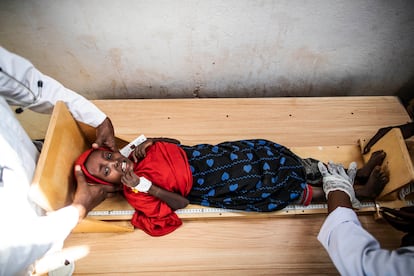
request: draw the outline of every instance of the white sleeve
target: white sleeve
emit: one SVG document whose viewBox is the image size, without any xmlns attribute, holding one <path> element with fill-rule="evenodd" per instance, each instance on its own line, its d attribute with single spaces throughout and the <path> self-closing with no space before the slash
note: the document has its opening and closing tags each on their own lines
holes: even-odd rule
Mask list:
<svg viewBox="0 0 414 276">
<path fill-rule="evenodd" d="M 60 83 L 52 78 L 43 74 L 38 70 L 27 60 L 19 56 L 9 52 L 0 46 L 0 95 L 4 96 L 9 103 L 21 106 L 26 106 L 35 111 L 43 113 L 51 113 L 56 102 L 60 100 L 64 102 L 76 120 L 92 126 L 96 127 L 102 123 L 107 116 L 87 99 L 71 90 L 66 88 Z M 34 104 L 33 102 L 36 95 L 41 96 Z M 38 81 L 42 81 L 43 85 L 41 89 L 38 86 Z"/>
<path fill-rule="evenodd" d="M 33 217 L 26 220 L 20 216 L 19 221 L 8 221 L 8 227 L 1 227 L 0 232 L 0 275 L 14 275 L 19 272 L 24 271 L 37 260 L 44 256 L 54 243 L 62 243 L 77 224 L 79 217 L 79 212 L 75 207 L 69 206 L 53 212 L 46 216 L 38 217 Z"/>
<path fill-rule="evenodd" d="M 334 264 L 341 275 L 411 275 L 414 270 L 414 247 L 403 247 L 392 251 L 381 249 L 377 240 L 364 229 L 362 227 L 354 211 L 348 208 L 338 207 L 327 218 L 322 227 L 318 236 L 318 239 L 327 251 Z"/>
</svg>

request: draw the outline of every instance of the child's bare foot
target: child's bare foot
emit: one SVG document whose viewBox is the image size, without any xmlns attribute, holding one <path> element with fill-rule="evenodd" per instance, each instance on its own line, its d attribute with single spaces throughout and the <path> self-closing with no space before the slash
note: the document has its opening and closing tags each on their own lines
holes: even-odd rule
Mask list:
<svg viewBox="0 0 414 276">
<path fill-rule="evenodd" d="M 357 171 L 356 178 L 355 177 L 356 184 L 363 185 L 368 181 L 370 177 L 372 172 L 376 166 L 381 166 L 386 156 L 386 153 L 382 150 L 378 150 L 380 151 L 375 151 L 371 156 L 367 163 L 360 169 Z"/>
<path fill-rule="evenodd" d="M 381 166 L 375 166 L 372 171 L 365 185 L 355 185 L 355 193 L 357 198 L 360 199 L 374 199 L 380 194 L 387 183 L 388 183 L 389 179 L 389 173 L 387 169 L 381 170 Z"/>
</svg>

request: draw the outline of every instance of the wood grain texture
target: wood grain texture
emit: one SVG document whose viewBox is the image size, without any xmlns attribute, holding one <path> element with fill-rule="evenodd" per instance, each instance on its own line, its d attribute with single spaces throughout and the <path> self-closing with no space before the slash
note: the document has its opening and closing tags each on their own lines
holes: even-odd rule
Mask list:
<svg viewBox="0 0 414 276">
<path fill-rule="evenodd" d="M 63 102 L 57 102 L 53 113 L 51 117 L 45 140 L 37 165 L 31 187 L 31 198 L 40 206 L 47 211 L 55 210 L 63 207 L 71 203 L 74 187 L 73 162 L 88 146 L 84 136 Z"/>
<path fill-rule="evenodd" d="M 395 200 L 399 198 L 398 193 L 399 189 L 414 182 L 414 169 L 408 149 L 400 129 L 394 127 L 376 143 L 372 146 L 371 151 L 363 156 L 364 161 L 367 163 L 373 152 L 378 150 L 382 150 L 387 154 L 383 162 L 383 167 L 387 167 L 389 174 L 389 181 L 386 185 L 381 193 L 378 197 L 379 200 Z M 365 145 L 366 140 L 361 140 L 361 147 L 362 149 Z"/>
<path fill-rule="evenodd" d="M 76 261 L 75 275 L 281 275 L 338 275 L 327 254 L 316 238 L 326 215 L 304 215 L 293 217 L 273 218 L 185 221 L 183 226 L 169 235 L 157 238 L 151 237 L 139 230 L 128 233 L 81 233 L 71 234 L 65 244 L 65 249 L 83 245 L 90 250 L 88 255 Z M 289 147 L 356 145 L 361 137 L 370 137 L 381 127 L 404 123 L 411 120 L 396 97 L 342 97 L 338 98 L 279 98 L 249 99 L 207 99 L 94 101 L 112 120 L 118 137 L 129 141 L 143 132 L 147 137 L 167 136 L 180 139 L 183 143 L 192 144 L 202 142 L 216 143 L 225 140 L 252 138 L 265 138 L 273 140 Z M 398 247 L 402 234 L 388 225 L 374 220 L 372 216 L 359 215 L 363 226 L 379 240 L 384 248 L 390 249 Z"/>
<path fill-rule="evenodd" d="M 338 275 L 327 254 L 316 238 L 325 216 L 321 215 L 305 216 L 273 219 L 189 221 L 170 235 L 154 238 L 138 230 L 134 232 L 117 234 L 99 233 L 72 234 L 65 243 L 65 248 L 82 245 L 87 246 L 90 251 L 87 257 L 77 261 L 75 275 L 217 275 Z M 363 226 L 377 238 L 385 248 L 394 248 L 399 246 L 401 234 L 386 224 L 380 224 L 374 221 L 372 216 L 360 216 Z"/>
<path fill-rule="evenodd" d="M 358 139 L 362 137 L 370 137 L 377 131 L 379 127 L 403 123 L 411 120 L 396 97 L 382 96 L 380 97 L 312 97 L 304 98 L 252 98 L 178 99 L 148 100 L 98 100 L 93 102 L 105 112 L 112 120 L 117 136 L 128 141 L 143 133 L 148 137 L 170 137 L 178 139 L 184 144 L 207 143 L 216 143 L 231 140 L 253 138 L 262 138 L 269 139 L 289 147 L 354 145 L 358 145 Z"/>
</svg>

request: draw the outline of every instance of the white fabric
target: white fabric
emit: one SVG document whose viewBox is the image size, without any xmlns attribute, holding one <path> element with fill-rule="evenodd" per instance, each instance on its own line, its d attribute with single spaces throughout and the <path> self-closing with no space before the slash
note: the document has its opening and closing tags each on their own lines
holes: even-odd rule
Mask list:
<svg viewBox="0 0 414 276">
<path fill-rule="evenodd" d="M 334 264 L 341 275 L 413 275 L 414 269 L 414 246 L 399 248 L 391 251 L 380 248 L 379 242 L 362 227 L 355 212 L 348 208 L 338 207 L 328 216 L 322 227 L 318 236 L 318 239 L 327 251 Z"/>
<path fill-rule="evenodd" d="M 356 197 L 353 185 L 356 174 L 357 168 L 356 162 L 353 162 L 350 164 L 347 172 L 345 172 L 343 165 L 334 163 L 330 161 L 328 163 L 328 169 L 322 162 L 318 162 L 318 167 L 323 177 L 323 188 L 325 195 L 327 199 L 330 192 L 338 190 L 345 192 L 349 197 L 351 201 L 353 207 L 357 209 L 360 208 L 360 202 Z"/>
<path fill-rule="evenodd" d="M 76 120 L 92 126 L 96 127 L 102 123 L 107 116 L 89 101 L 80 95 L 65 87 L 55 80 L 43 74 L 34 67 L 30 62 L 23 58 L 7 51 L 6 49 L 0 47 L 0 66 L 3 71 L 17 79 L 32 90 L 36 95 L 38 92 L 38 87 L 37 83 L 40 79 L 43 82 L 42 97 L 36 104 L 31 106 L 30 109 L 42 113 L 50 113 L 58 100 L 64 101 L 73 116 Z M 20 84 L 0 72 L 0 96 L 3 96 L 9 104 L 22 105 L 32 104 L 33 98 L 32 94 Z"/>
<path fill-rule="evenodd" d="M 0 166 L 5 166 L 11 169 L 5 169 L 4 172 L 7 176 L 11 171 L 19 171 L 18 175 L 23 178 L 19 183 L 25 187 L 16 187 L 17 190 L 27 189 L 33 176 L 37 160 L 39 156 L 39 153 L 29 137 L 16 118 L 9 106 L 4 99 L 0 96 L 0 132 L 1 130 L 0 139 Z M 14 183 L 13 186 L 17 186 Z"/>
<path fill-rule="evenodd" d="M 0 184 L 0 275 L 18 275 L 27 274 L 27 268 L 36 260 L 42 257 L 52 246 L 57 244 L 62 245 L 64 240 L 76 225 L 79 218 L 78 210 L 73 207 L 67 207 L 45 216 L 39 217 L 28 199 L 28 193 L 38 156 L 38 152 L 28 136 L 18 122 L 8 104 L 26 105 L 31 103 L 33 96 L 22 85 L 0 72 L 0 168 L 3 174 Z M 42 98 L 30 108 L 39 112 L 51 112 L 53 107 L 57 100 L 64 100 L 75 119 L 95 127 L 102 123 L 107 116 L 86 99 L 66 88 L 56 81 L 42 74 L 28 61 L 0 47 L 0 68 L 27 86 L 35 93 L 37 93 L 37 80 L 43 80 Z"/>
<path fill-rule="evenodd" d="M 69 206 L 53 212 L 46 216 L 38 217 L 30 217 L 24 214 L 20 217 L 6 221 L 2 219 L 2 228 L 0 231 L 0 275 L 26 275 L 31 265 L 38 259 L 45 255 L 52 246 L 54 244 L 62 245 L 64 239 L 69 235 L 71 230 L 78 224 L 79 212 L 75 207 Z M 19 208 L 19 206 L 9 206 L 8 212 L 12 210 L 11 208 Z M 21 207 L 21 211 L 30 212 L 25 206 L 25 210 Z"/>
</svg>

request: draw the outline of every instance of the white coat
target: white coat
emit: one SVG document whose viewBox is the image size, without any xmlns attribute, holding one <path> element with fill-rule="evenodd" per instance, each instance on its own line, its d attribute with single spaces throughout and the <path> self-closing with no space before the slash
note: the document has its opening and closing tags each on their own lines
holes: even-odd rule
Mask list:
<svg viewBox="0 0 414 276">
<path fill-rule="evenodd" d="M 62 245 L 64 240 L 76 225 L 79 218 L 79 212 L 73 207 L 66 207 L 51 213 L 46 216 L 40 216 L 28 198 L 29 189 L 37 161 L 38 153 L 32 142 L 19 123 L 8 104 L 26 106 L 33 103 L 34 97 L 25 86 L 37 95 L 39 79 L 43 82 L 41 97 L 35 104 L 28 106 L 32 110 L 44 113 L 50 113 L 57 100 L 64 101 L 73 116 L 77 120 L 95 127 L 101 124 L 107 116 L 96 107 L 96 106 L 80 95 L 66 88 L 62 84 L 38 71 L 29 61 L 0 47 L 0 118 L 0 222 L 0 275 L 19 275 L 26 274 L 31 265 L 45 254 L 54 244 Z"/>
<path fill-rule="evenodd" d="M 414 246 L 402 247 L 391 251 L 381 248 L 379 242 L 362 227 L 355 213 L 352 209 L 342 207 L 338 207 L 329 215 L 324 223 L 318 236 L 318 239 L 327 251 L 335 266 L 341 275 L 348 275 L 352 276 L 363 275 L 413 275 L 414 269 Z"/>
</svg>

